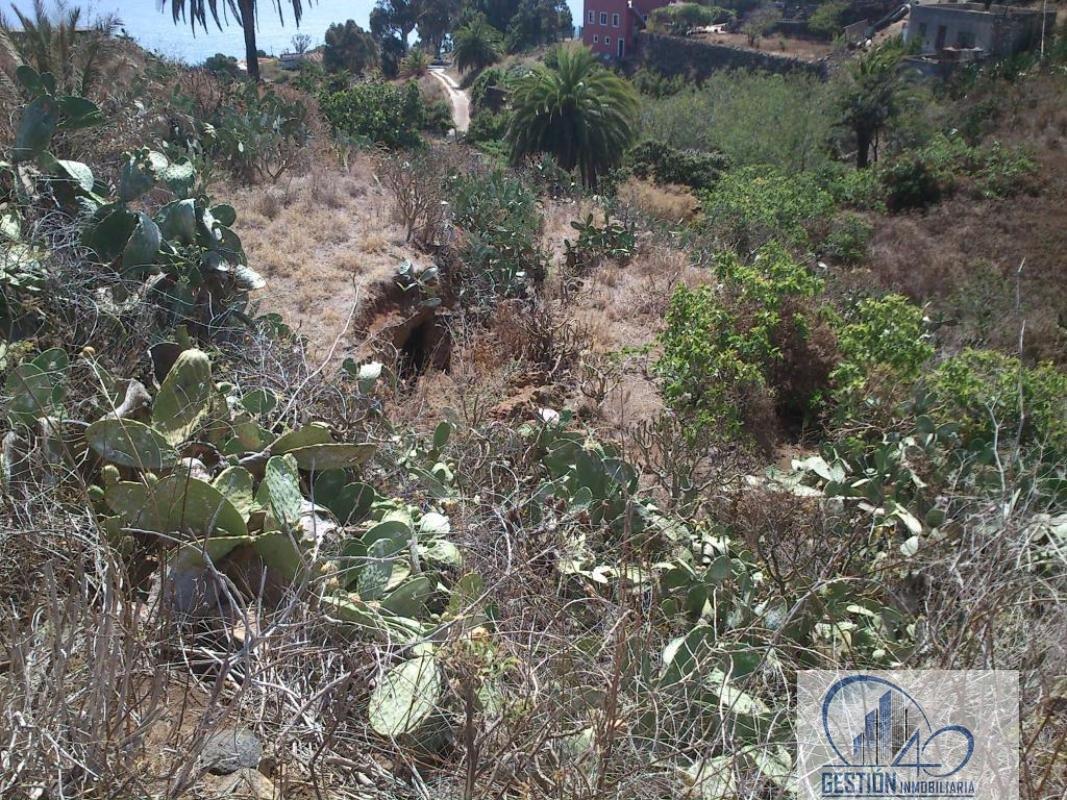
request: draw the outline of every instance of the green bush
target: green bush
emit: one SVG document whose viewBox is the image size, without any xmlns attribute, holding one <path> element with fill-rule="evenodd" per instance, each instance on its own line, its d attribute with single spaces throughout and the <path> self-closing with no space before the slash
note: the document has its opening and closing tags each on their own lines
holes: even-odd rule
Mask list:
<svg viewBox="0 0 1067 800">
<path fill-rule="evenodd" d="M 320 97 L 320 107 L 323 115 L 335 132 L 363 139 L 372 144 L 379 144 L 393 149 L 417 146 L 422 142 L 420 132 L 427 124 L 427 110 L 417 83 L 409 82 L 402 87 L 380 82 L 369 82 L 356 85 L 346 90 L 326 94 Z"/>
<path fill-rule="evenodd" d="M 441 135 L 447 134 L 454 126 L 452 108 L 449 102 L 443 100 L 439 100 L 428 104 L 425 110 L 424 130 Z"/>
<path fill-rule="evenodd" d="M 1034 161 L 1023 149 L 1003 147 L 998 141 L 986 146 L 971 146 L 961 137 L 939 136 L 926 147 L 904 154 L 880 171 L 890 209 L 922 208 L 936 203 L 960 188 L 966 188 L 981 198 L 1009 197 L 1030 190 L 1037 169 Z"/>
<path fill-rule="evenodd" d="M 904 155 L 881 171 L 881 179 L 885 189 L 888 208 L 893 211 L 928 207 L 939 202 L 943 196 L 951 191 L 953 176 L 939 165 L 926 158 L 920 153 Z"/>
<path fill-rule="evenodd" d="M 673 96 L 680 93 L 688 87 L 685 77 L 681 75 L 667 76 L 657 70 L 646 67 L 640 67 L 632 76 L 631 81 L 637 90 L 642 94 L 656 99 Z"/>
<path fill-rule="evenodd" d="M 655 33 L 674 35 L 685 35 L 695 28 L 729 22 L 737 18 L 734 11 L 715 6 L 707 6 L 689 2 L 683 2 L 655 9 L 648 16 L 648 29 Z"/>
<path fill-rule="evenodd" d="M 463 270 L 460 282 L 461 303 L 483 305 L 497 296 L 514 296 L 523 294 L 528 286 L 539 283 L 544 278 L 545 258 L 539 246 L 542 219 L 536 198 L 521 181 L 501 170 L 485 174 L 462 174 L 451 177 L 448 188 L 452 203 L 455 224 L 462 234 L 461 255 Z"/>
<path fill-rule="evenodd" d="M 704 225 L 732 247 L 742 252 L 752 251 L 771 239 L 781 239 L 797 247 L 807 247 L 810 243 L 809 228 L 825 220 L 834 210 L 834 201 L 815 176 L 809 173 L 785 175 L 763 168 L 745 168 L 724 173 L 712 190 L 703 193 Z"/>
<path fill-rule="evenodd" d="M 723 253 L 717 261 L 717 274 L 722 284 L 721 290 L 706 285 L 693 289 L 682 286 L 675 291 L 667 313 L 666 328 L 660 339 L 664 351 L 656 366 L 664 381 L 663 393 L 669 404 L 689 417 L 694 425 L 740 433 L 745 422 L 752 427 L 760 422 L 751 416 L 775 401 L 772 377 L 780 373 L 783 341 L 806 333 L 807 319 L 797 311 L 797 303 L 822 291 L 822 281 L 792 259 L 782 247 L 774 243 L 764 246 L 750 265 L 731 253 Z"/>
<path fill-rule="evenodd" d="M 846 212 L 836 216 L 831 222 L 829 232 L 822 243 L 823 253 L 832 260 L 842 264 L 853 265 L 858 264 L 865 258 L 873 232 L 873 226 L 859 215 L 851 212 Z"/>
<path fill-rule="evenodd" d="M 470 143 L 478 145 L 494 142 L 503 143 L 505 139 L 507 130 L 511 119 L 510 113 L 506 111 L 495 112 L 485 110 L 475 113 L 471 120 L 465 139 Z"/>
<path fill-rule="evenodd" d="M 835 205 L 847 208 L 885 212 L 885 189 L 877 170 L 858 169 L 842 164 L 832 164 L 818 171 L 817 175 L 820 183 L 833 198 Z"/>
<path fill-rule="evenodd" d="M 489 67 L 481 72 L 470 86 L 470 104 L 476 113 L 484 110 L 499 111 L 502 105 L 500 93 L 494 93 L 493 90 L 502 88 L 505 84 L 506 74 L 500 67 Z"/>
<path fill-rule="evenodd" d="M 306 152 L 306 145 L 311 134 L 308 108 L 299 96 L 250 83 L 219 84 L 220 93 L 213 105 L 207 106 L 190 94 L 185 94 L 179 84 L 171 96 L 171 109 L 176 112 L 175 137 L 192 156 L 204 156 L 243 180 L 276 180 Z"/>
<path fill-rule="evenodd" d="M 833 131 L 832 86 L 812 76 L 798 73 L 781 75 L 742 71 L 720 71 L 712 74 L 699 89 L 691 89 L 656 98 L 646 97 L 642 105 L 642 138 L 659 141 L 681 150 L 689 149 L 723 153 L 732 164 L 739 166 L 769 165 L 786 172 L 820 169 L 832 162 L 828 142 Z"/>
<path fill-rule="evenodd" d="M 1067 455 L 1067 374 L 1049 363 L 1027 368 L 1018 358 L 990 350 L 968 349 L 942 362 L 932 375 L 929 387 L 939 415 L 944 421 L 958 424 L 963 442 L 972 449 L 996 443 L 1001 446 L 1012 446 L 1018 438 L 1021 445 L 1045 448 L 1045 461 L 1059 465 Z"/>
<path fill-rule="evenodd" d="M 660 183 L 685 185 L 698 190 L 713 186 L 727 166 L 727 159 L 720 153 L 676 149 L 662 142 L 650 140 L 636 145 L 628 154 L 627 165 L 635 175 L 644 179 L 650 178 Z"/>
<path fill-rule="evenodd" d="M 204 69 L 221 79 L 230 80 L 234 80 L 241 76 L 241 72 L 236 58 L 221 53 L 217 53 L 204 61 Z"/>
<path fill-rule="evenodd" d="M 807 27 L 810 32 L 819 38 L 828 41 L 833 39 L 842 34 L 842 16 L 849 6 L 848 0 L 831 0 L 820 4 L 807 20 Z"/>
<path fill-rule="evenodd" d="M 867 298 L 858 303 L 837 326 L 836 332 L 841 361 L 832 374 L 835 400 L 847 407 L 859 402 L 868 396 L 873 382 L 884 382 L 893 388 L 910 386 L 918 377 L 923 366 L 933 356 L 934 351 L 925 330 L 923 309 L 901 295 L 892 294 L 879 298 Z"/>
</svg>

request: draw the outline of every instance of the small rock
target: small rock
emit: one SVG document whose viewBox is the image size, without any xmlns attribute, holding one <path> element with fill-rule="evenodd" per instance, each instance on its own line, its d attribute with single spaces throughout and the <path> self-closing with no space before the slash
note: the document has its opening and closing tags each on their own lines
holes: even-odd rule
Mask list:
<svg viewBox="0 0 1067 800">
<path fill-rule="evenodd" d="M 257 737 L 248 731 L 236 729 L 228 729 L 211 735 L 206 741 L 198 760 L 199 768 L 217 775 L 228 775 L 244 768 L 254 771 L 262 757 L 262 746 Z"/>
</svg>

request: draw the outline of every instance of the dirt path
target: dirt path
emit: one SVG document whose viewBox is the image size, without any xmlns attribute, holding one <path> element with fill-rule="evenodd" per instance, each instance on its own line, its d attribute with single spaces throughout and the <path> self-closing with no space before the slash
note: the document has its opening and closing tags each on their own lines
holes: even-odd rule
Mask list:
<svg viewBox="0 0 1067 800">
<path fill-rule="evenodd" d="M 446 74 L 443 67 L 431 67 L 430 72 L 445 88 L 450 100 L 453 110 L 454 125 L 457 133 L 464 133 L 469 129 L 470 113 L 470 107 L 469 98 L 466 92 L 462 90 L 450 76 Z"/>
</svg>

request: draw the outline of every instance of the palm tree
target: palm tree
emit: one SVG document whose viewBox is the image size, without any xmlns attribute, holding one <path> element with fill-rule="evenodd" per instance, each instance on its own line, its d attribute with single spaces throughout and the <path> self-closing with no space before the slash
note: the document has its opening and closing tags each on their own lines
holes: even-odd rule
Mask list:
<svg viewBox="0 0 1067 800">
<path fill-rule="evenodd" d="M 499 32 L 480 16 L 454 32 L 453 37 L 455 62 L 460 71 L 479 71 L 497 62 L 501 56 L 501 38 Z"/>
<path fill-rule="evenodd" d="M 878 136 L 885 126 L 901 113 L 904 102 L 905 79 L 899 67 L 905 51 L 898 42 L 890 41 L 875 48 L 850 66 L 844 76 L 844 89 L 839 98 L 840 124 L 851 129 L 856 139 L 856 165 L 859 170 L 869 166 L 872 146 L 877 150 Z"/>
<path fill-rule="evenodd" d="M 227 18 L 227 11 L 233 14 L 236 22 L 243 28 L 248 76 L 257 82 L 260 77 L 256 43 L 255 29 L 257 13 L 257 0 L 171 0 L 172 17 L 175 23 L 188 20 L 195 33 L 197 25 L 207 32 L 209 15 L 221 31 L 222 21 L 219 14 L 219 6 L 222 6 L 223 18 Z M 277 10 L 280 20 L 284 26 L 284 4 L 291 5 L 295 22 L 299 26 L 303 11 L 304 0 L 271 0 L 272 4 Z M 166 5 L 167 0 L 159 0 L 161 11 Z M 306 0 L 309 4 L 314 0 Z"/>
<path fill-rule="evenodd" d="M 580 45 L 560 46 L 553 67 L 538 65 L 533 71 L 519 80 L 512 94 L 513 115 L 507 134 L 512 150 L 512 160 L 517 164 L 533 153 L 552 153 L 564 170 L 578 169 L 586 186 L 595 186 L 598 177 L 618 164 L 636 136 L 639 112 L 639 98 L 631 84 L 602 67 L 591 51 Z"/>
<path fill-rule="evenodd" d="M 53 4 L 51 13 L 43 0 L 34 0 L 31 14 L 26 14 L 12 6 L 21 28 L 12 28 L 0 13 L 0 83 L 9 101 L 18 96 L 14 79 L 15 69 L 26 64 L 39 73 L 52 73 L 59 93 L 88 96 L 105 73 L 113 73 L 118 68 L 120 53 L 114 35 L 120 23 L 113 15 L 98 19 L 86 26 L 81 8 L 61 2 Z"/>
</svg>

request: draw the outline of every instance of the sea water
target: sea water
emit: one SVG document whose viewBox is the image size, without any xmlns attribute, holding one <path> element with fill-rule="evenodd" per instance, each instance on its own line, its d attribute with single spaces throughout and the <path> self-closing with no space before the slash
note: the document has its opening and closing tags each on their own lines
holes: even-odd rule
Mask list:
<svg viewBox="0 0 1067 800">
<path fill-rule="evenodd" d="M 162 9 L 158 0 L 69 0 L 68 5 L 81 6 L 88 19 L 113 13 L 121 20 L 121 28 L 144 47 L 168 57 L 191 64 L 200 63 L 217 52 L 243 59 L 245 54 L 242 31 L 234 22 L 232 15 L 223 16 L 228 0 L 219 0 L 218 4 L 223 26 L 221 30 L 211 20 L 206 32 L 198 26 L 194 34 L 188 22 L 174 24 L 170 1 Z M 271 56 L 292 50 L 291 39 L 298 32 L 310 35 L 313 47 L 322 44 L 326 30 L 331 24 L 352 19 L 366 30 L 375 0 L 318 0 L 312 4 L 304 0 L 303 14 L 299 28 L 294 23 L 290 0 L 281 0 L 284 17 L 280 20 L 274 0 L 258 0 L 257 48 Z M 576 25 L 581 19 L 581 0 L 569 0 Z M 31 0 L 15 0 L 14 5 L 25 13 L 32 7 Z M 9 22 L 16 23 L 14 15 L 7 11 L 8 2 L 3 4 Z M 46 4 L 54 8 L 56 0 L 47 0 Z"/>
</svg>

